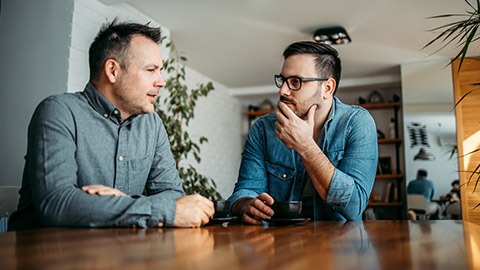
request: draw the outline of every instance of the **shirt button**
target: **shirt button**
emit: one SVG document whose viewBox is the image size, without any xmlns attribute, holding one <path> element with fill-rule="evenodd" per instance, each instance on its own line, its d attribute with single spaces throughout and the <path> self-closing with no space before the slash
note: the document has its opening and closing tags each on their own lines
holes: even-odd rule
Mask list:
<svg viewBox="0 0 480 270">
<path fill-rule="evenodd" d="M 115 110 L 113 111 L 116 116 L 119 112 L 118 111 L 118 110 Z"/>
<path fill-rule="evenodd" d="M 283 174 L 282 177 L 285 178 L 288 176 L 285 174 Z"/>
<path fill-rule="evenodd" d="M 160 222 L 156 225 L 159 227 L 163 227 L 164 226 L 163 222 Z"/>
<path fill-rule="evenodd" d="M 104 114 L 104 117 L 107 118 L 108 118 L 108 114 Z"/>
<path fill-rule="evenodd" d="M 123 160 L 123 156 L 119 156 L 118 160 L 119 159 L 121 162 Z"/>
</svg>

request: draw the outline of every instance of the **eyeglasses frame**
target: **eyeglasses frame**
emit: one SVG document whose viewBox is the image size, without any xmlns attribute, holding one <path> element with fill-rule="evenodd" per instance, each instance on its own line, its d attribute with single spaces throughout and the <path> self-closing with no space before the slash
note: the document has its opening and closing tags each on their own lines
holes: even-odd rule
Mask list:
<svg viewBox="0 0 480 270">
<path fill-rule="evenodd" d="M 277 74 L 279 75 L 274 75 L 274 79 L 275 85 L 279 88 L 286 82 L 289 89 L 293 91 L 297 91 L 301 89 L 302 88 L 302 84 L 303 82 L 314 81 L 326 81 L 329 79 L 327 78 L 307 78 L 296 76 L 283 77 L 281 74 Z M 300 87 L 297 89 L 293 89 L 288 81 L 291 78 L 296 78 L 300 80 Z M 282 79 L 282 83 L 279 87 L 279 85 L 277 85 L 277 78 L 281 78 Z"/>
</svg>

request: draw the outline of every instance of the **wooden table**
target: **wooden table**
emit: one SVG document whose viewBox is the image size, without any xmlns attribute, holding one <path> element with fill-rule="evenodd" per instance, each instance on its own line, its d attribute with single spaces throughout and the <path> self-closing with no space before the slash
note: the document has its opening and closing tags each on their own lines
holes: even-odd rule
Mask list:
<svg viewBox="0 0 480 270">
<path fill-rule="evenodd" d="M 375 221 L 353 222 L 306 222 L 296 226 L 275 227 L 238 225 L 224 226 L 209 226 L 193 229 L 76 229 L 54 228 L 0 234 L 0 269 L 206 269 L 385 269 L 480 269 L 480 226 L 468 222 L 443 220 L 441 221 Z"/>
</svg>

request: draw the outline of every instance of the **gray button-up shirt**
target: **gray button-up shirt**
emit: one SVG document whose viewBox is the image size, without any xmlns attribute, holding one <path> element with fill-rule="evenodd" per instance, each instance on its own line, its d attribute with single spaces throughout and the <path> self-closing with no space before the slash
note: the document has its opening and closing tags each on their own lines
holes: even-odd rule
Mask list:
<svg viewBox="0 0 480 270">
<path fill-rule="evenodd" d="M 37 108 L 30 123 L 28 133 L 28 146 L 19 206 L 10 219 L 9 229 L 13 230 L 51 226 L 88 227 L 123 226 L 155 227 L 160 223 L 172 227 L 175 217 L 176 199 L 184 195 L 181 183 L 171 152 L 167 134 L 160 118 L 156 113 L 133 116 L 122 123 L 120 111 L 99 92 L 92 83 L 88 83 L 83 92 L 61 94 L 48 97 Z M 119 189 L 129 196 L 106 196 L 90 195 L 80 189 L 83 185 L 105 185 Z M 145 188 L 148 196 L 140 196 Z"/>
</svg>

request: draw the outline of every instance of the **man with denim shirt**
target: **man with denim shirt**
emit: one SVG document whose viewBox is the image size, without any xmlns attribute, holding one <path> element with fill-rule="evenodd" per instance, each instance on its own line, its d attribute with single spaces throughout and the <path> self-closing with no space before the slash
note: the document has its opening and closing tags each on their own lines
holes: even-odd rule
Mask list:
<svg viewBox="0 0 480 270">
<path fill-rule="evenodd" d="M 316 220 L 360 220 L 367 203 L 375 178 L 378 157 L 376 128 L 372 116 L 364 108 L 343 104 L 334 96 L 340 79 L 341 65 L 337 51 L 331 47 L 320 43 L 306 41 L 294 43 L 286 48 L 283 55 L 285 59 L 280 75 L 275 75 L 275 82 L 279 90 L 280 97 L 277 111 L 262 117 L 255 122 L 246 139 L 237 183 L 229 200 L 232 206 L 231 213 L 242 218 L 245 223 L 260 224 L 262 219 L 270 219 L 274 213 L 270 206 L 276 201 L 302 201 L 304 206 L 302 215 Z"/>
<path fill-rule="evenodd" d="M 89 50 L 90 80 L 83 92 L 61 94 L 48 97 L 38 106 L 32 118 L 28 132 L 28 147 L 18 210 L 9 219 L 9 230 L 18 230 L 52 226 L 75 227 L 159 227 L 163 226 L 196 227 L 207 223 L 214 213 L 213 203 L 200 195 L 185 196 L 170 148 L 167 134 L 160 118 L 154 111 L 154 104 L 160 89 L 166 85 L 161 73 L 163 64 L 159 47 L 160 29 L 133 23 L 118 23 L 114 21 L 103 27 L 97 35 Z M 142 196 L 144 189 L 148 196 Z"/>
</svg>

